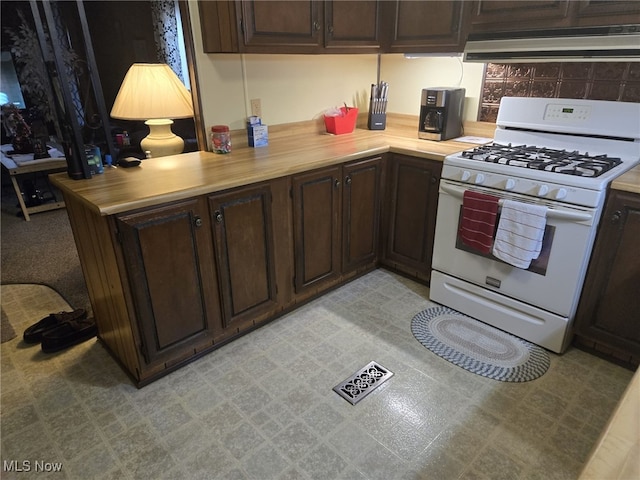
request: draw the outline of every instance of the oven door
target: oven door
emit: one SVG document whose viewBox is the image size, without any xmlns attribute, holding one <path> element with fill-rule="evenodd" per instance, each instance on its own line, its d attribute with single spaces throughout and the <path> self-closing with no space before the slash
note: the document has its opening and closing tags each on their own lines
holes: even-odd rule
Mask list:
<svg viewBox="0 0 640 480">
<path fill-rule="evenodd" d="M 528 269 L 517 268 L 490 255 L 484 255 L 465 246 L 458 238 L 458 226 L 461 215 L 463 190 L 470 188 L 475 191 L 523 202 L 532 202 L 530 197 L 462 184 L 443 179 L 440 185 L 432 269 L 471 283 L 482 288 L 552 313 L 562 317 L 572 318 L 575 313 L 594 237 L 596 218 L 596 209 L 576 207 L 554 202 L 545 202 L 548 206 L 547 222 L 542 250 L 538 259 L 533 261 Z"/>
</svg>

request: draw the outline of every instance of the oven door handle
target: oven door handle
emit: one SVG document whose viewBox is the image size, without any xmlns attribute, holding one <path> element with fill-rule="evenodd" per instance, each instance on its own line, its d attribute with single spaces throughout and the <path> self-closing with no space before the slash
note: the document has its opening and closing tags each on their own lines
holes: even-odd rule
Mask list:
<svg viewBox="0 0 640 480">
<path fill-rule="evenodd" d="M 593 220 L 593 215 L 589 213 L 560 210 L 548 208 L 547 213 L 547 218 L 551 218 L 556 219 L 572 221 L 589 221 Z M 458 198 L 462 199 L 465 191 L 441 182 L 440 186 L 441 190 Z M 502 204 L 502 200 L 498 203 Z"/>
</svg>

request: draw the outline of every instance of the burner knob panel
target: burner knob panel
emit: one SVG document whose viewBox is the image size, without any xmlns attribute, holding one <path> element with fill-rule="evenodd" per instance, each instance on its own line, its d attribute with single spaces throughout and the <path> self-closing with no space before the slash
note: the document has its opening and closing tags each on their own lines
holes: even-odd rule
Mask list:
<svg viewBox="0 0 640 480">
<path fill-rule="evenodd" d="M 465 170 L 465 171 L 462 172 L 461 179 L 463 181 L 467 181 L 471 177 L 471 173 L 470 172 Z"/>
<path fill-rule="evenodd" d="M 481 173 L 478 173 L 475 178 L 474 183 L 479 185 L 485 182 L 485 175 Z"/>
<path fill-rule="evenodd" d="M 548 186 L 543 184 L 544 185 L 540 185 L 538 189 L 537 195 L 541 197 L 544 196 L 546 196 L 549 191 L 549 187 Z"/>
<path fill-rule="evenodd" d="M 567 197 L 567 190 L 564 188 L 559 188 L 555 193 L 555 199 L 561 200 Z"/>
<path fill-rule="evenodd" d="M 504 188 L 507 190 L 513 190 L 515 186 L 515 180 L 513 179 L 507 179 Z"/>
</svg>

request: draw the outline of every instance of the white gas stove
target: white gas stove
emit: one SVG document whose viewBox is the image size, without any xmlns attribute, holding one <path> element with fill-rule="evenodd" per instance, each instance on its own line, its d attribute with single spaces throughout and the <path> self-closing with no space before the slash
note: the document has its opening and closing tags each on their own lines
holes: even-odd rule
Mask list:
<svg viewBox="0 0 640 480">
<path fill-rule="evenodd" d="M 571 337 L 571 325 L 578 303 L 608 187 L 611 181 L 640 162 L 640 104 L 604 101 L 506 97 L 501 100 L 494 142 L 446 157 L 441 178 L 434 248 L 430 299 L 557 352 L 563 352 Z M 490 254 L 476 252 L 464 244 L 459 233 L 465 190 L 495 197 L 501 207 L 505 200 L 542 206 L 547 210 L 542 251 L 529 268 L 518 268 Z"/>
<path fill-rule="evenodd" d="M 640 162 L 640 104 L 634 103 L 582 100 L 504 97 L 500 106 L 494 143 L 448 156 L 444 163 L 443 178 L 509 191 L 519 192 L 541 199 L 560 201 L 595 207 L 604 200 L 604 192 L 611 181 Z M 596 192 L 575 194 L 580 189 Z M 530 180 L 521 185 L 518 179 Z"/>
</svg>

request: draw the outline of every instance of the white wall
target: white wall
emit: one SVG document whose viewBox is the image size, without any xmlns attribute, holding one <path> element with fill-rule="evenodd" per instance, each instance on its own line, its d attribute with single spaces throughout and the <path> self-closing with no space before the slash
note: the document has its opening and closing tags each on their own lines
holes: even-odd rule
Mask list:
<svg viewBox="0 0 640 480">
<path fill-rule="evenodd" d="M 257 98 L 261 99 L 263 121 L 268 124 L 277 124 L 310 120 L 319 116 L 329 108 L 342 105 L 355 106 L 363 110 L 368 110 L 369 85 L 376 81 L 377 63 L 377 55 L 242 55 L 245 65 L 247 95 L 249 99 Z"/>
<path fill-rule="evenodd" d="M 422 88 L 437 87 L 465 87 L 464 121 L 476 121 L 480 102 L 484 64 L 472 63 L 463 63 L 461 57 L 438 57 L 406 58 L 400 54 L 383 54 L 381 58 L 381 79 L 386 81 L 390 84 L 388 110 L 395 113 L 419 115 Z"/>
<path fill-rule="evenodd" d="M 204 54 L 197 3 L 190 1 L 189 5 L 195 50 L 196 66 L 201 97 L 204 123 L 208 130 L 211 125 L 226 124 L 232 129 L 244 128 L 246 116 L 250 114 L 250 99 L 261 98 L 263 123 L 272 125 L 310 120 L 320 115 L 328 108 L 346 103 L 367 112 L 370 86 L 377 81 L 377 55 L 292 55 Z M 465 120 L 476 121 L 484 66 L 480 64 L 464 64 L 459 57 L 443 57 L 408 59 L 401 55 L 383 54 L 380 63 L 380 79 L 389 82 L 389 97 L 388 112 L 418 115 L 422 88 L 444 86 L 450 87 L 461 86 L 467 89 L 464 113 Z"/>
</svg>

